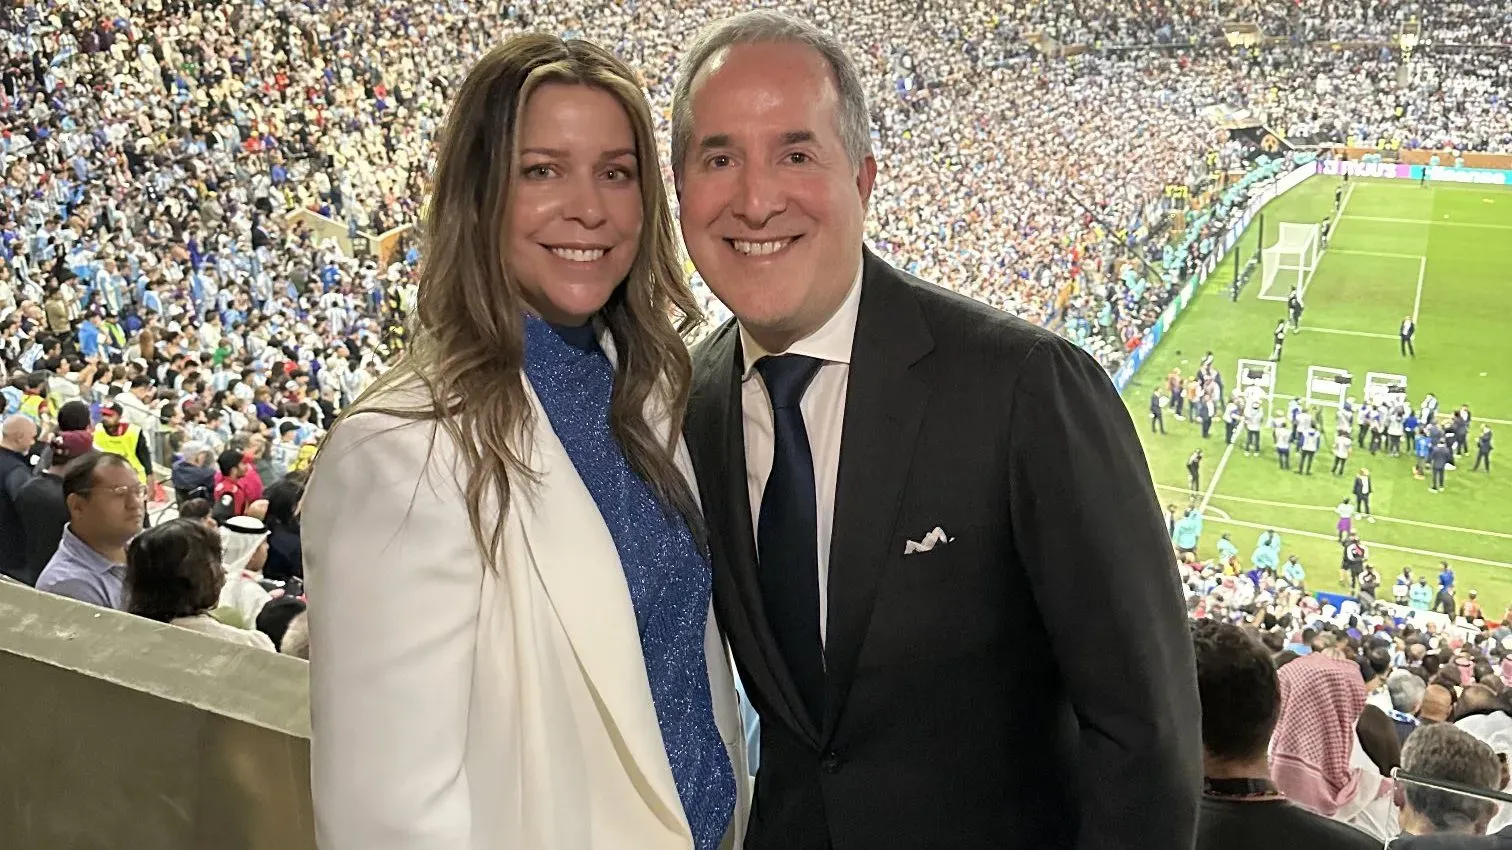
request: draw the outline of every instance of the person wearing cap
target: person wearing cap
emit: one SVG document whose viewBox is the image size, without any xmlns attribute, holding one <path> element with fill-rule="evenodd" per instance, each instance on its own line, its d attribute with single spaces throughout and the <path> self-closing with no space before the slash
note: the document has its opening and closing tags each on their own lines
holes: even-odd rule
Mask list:
<svg viewBox="0 0 1512 850">
<path fill-rule="evenodd" d="M 133 468 L 142 484 L 150 485 L 154 480 L 151 454 L 146 434 L 139 426 L 123 421 L 124 408 L 114 400 L 100 404 L 100 423 L 94 431 L 94 445 L 97 450 L 121 456 Z"/>
<path fill-rule="evenodd" d="M 300 448 L 297 438 L 299 427 L 297 423 L 289 420 L 285 420 L 278 423 L 271 453 L 274 469 L 278 478 L 286 476 L 293 467 L 298 455 Z"/>
<path fill-rule="evenodd" d="M 14 497 L 15 509 L 23 528 L 24 550 L 21 575 L 11 574 L 28 585 L 34 585 L 42 571 L 58 549 L 70 516 L 63 486 L 63 472 L 69 462 L 92 451 L 92 436 L 86 431 L 66 431 L 55 435 L 51 441 L 50 463 L 26 480 Z"/>
<path fill-rule="evenodd" d="M 247 464 L 244 452 L 228 449 L 220 453 L 217 462 L 219 474 L 214 491 L 213 500 L 216 505 L 217 515 L 238 516 L 243 514 L 250 500 L 242 482 L 247 470 Z"/>
</svg>

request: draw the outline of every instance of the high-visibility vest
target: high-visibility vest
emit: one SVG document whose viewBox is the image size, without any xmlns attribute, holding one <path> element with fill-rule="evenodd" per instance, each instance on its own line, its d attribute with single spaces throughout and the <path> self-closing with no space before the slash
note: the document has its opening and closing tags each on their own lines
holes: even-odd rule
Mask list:
<svg viewBox="0 0 1512 850">
<path fill-rule="evenodd" d="M 137 456 L 136 452 L 142 429 L 135 425 L 128 425 L 120 436 L 112 436 L 108 434 L 104 425 L 98 425 L 94 434 L 94 446 L 97 450 L 118 455 L 128 461 L 142 483 L 147 482 L 147 473 Z"/>
<path fill-rule="evenodd" d="M 20 413 L 27 416 L 39 424 L 41 424 L 43 406 L 46 402 L 46 398 L 41 395 L 25 395 L 22 400 L 19 409 Z"/>
</svg>

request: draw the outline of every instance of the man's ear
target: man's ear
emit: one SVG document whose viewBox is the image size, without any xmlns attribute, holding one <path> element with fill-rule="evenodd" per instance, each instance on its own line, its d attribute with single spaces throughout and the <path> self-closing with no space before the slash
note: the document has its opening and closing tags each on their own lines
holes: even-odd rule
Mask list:
<svg viewBox="0 0 1512 850">
<path fill-rule="evenodd" d="M 858 169 L 857 180 L 858 191 L 864 208 L 868 208 L 870 196 L 874 186 L 877 170 L 877 164 L 874 156 L 868 152 Z"/>
</svg>

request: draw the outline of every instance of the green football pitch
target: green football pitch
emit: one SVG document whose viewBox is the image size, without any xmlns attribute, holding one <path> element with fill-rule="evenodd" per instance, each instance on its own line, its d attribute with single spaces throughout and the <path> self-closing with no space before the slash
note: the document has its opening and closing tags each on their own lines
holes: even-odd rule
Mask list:
<svg viewBox="0 0 1512 850">
<path fill-rule="evenodd" d="M 1283 539 L 1282 556 L 1297 554 L 1312 589 L 1341 590 L 1335 508 L 1350 492 L 1359 467 L 1372 471 L 1374 523 L 1355 522 L 1387 589 L 1403 565 L 1435 577 L 1441 560 L 1455 567 L 1460 602 L 1468 589 L 1477 589 L 1486 613 L 1497 618 L 1512 601 L 1512 189 L 1357 179 L 1345 183 L 1345 203 L 1307 290 L 1301 331 L 1288 337 L 1276 374 L 1275 405 L 1284 412 L 1290 399 L 1304 395 L 1309 366 L 1333 367 L 1353 373 L 1352 397 L 1359 403 L 1368 371 L 1404 375 L 1415 407 L 1429 391 L 1438 397 L 1442 416 L 1467 403 L 1472 410 L 1471 450 L 1448 475 L 1444 492 L 1431 493 L 1427 481 L 1414 479 L 1409 457 L 1392 458 L 1356 447 L 1345 476 L 1331 476 L 1329 442 L 1326 438 L 1311 477 L 1279 470 L 1268 427 L 1259 458 L 1224 446 L 1221 420 L 1205 442 L 1196 424 L 1165 414 L 1166 435 L 1150 433 L 1149 396 L 1173 368 L 1190 377 L 1210 350 L 1229 390 L 1235 386 L 1239 359 L 1268 360 L 1275 326 L 1287 311 L 1284 301 L 1262 299 L 1259 269 L 1235 302 L 1231 300 L 1232 260 L 1225 262 L 1196 294 L 1123 394 L 1140 431 L 1161 505 L 1205 505 L 1199 557 L 1213 557 L 1220 534 L 1229 533 L 1246 565 L 1262 530 L 1275 529 Z M 1338 178 L 1313 177 L 1264 209 L 1265 245 L 1275 244 L 1280 222 L 1314 223 L 1333 217 Z M 1472 472 L 1474 441 L 1484 423 L 1494 430 L 1493 472 Z M 1417 315 L 1416 358 L 1400 355 L 1397 329 L 1406 315 Z M 1186 459 L 1198 446 L 1204 449 L 1200 490 L 1194 499 L 1187 487 Z M 1259 220 L 1242 238 L 1240 257 L 1254 253 Z M 1326 435 L 1333 427 L 1334 411 L 1322 407 Z M 1269 292 L 1284 298 L 1288 287 L 1278 280 Z"/>
</svg>

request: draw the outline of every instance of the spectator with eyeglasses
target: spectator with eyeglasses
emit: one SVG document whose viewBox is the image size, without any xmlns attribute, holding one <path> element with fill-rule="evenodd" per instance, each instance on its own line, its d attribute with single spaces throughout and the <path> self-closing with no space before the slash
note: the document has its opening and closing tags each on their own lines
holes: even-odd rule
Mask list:
<svg viewBox="0 0 1512 850">
<path fill-rule="evenodd" d="M 63 472 L 63 491 L 69 514 L 58 549 L 38 578 L 37 589 L 107 608 L 122 610 L 127 543 L 143 528 L 146 489 L 126 459 L 107 452 L 93 451 L 70 462 Z"/>
</svg>

